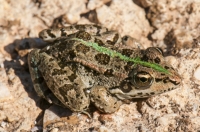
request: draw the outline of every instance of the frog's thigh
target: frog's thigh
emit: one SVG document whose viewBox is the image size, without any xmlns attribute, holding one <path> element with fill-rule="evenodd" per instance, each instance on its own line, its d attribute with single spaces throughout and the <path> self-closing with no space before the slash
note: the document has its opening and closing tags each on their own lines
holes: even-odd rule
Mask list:
<svg viewBox="0 0 200 132">
<path fill-rule="evenodd" d="M 107 113 L 112 113 L 118 110 L 119 108 L 122 104 L 122 102 L 117 98 L 113 96 L 109 93 L 105 87 L 101 86 L 96 86 L 91 89 L 90 94 L 91 102 L 95 104 L 94 105 L 102 112 Z"/>
<path fill-rule="evenodd" d="M 40 58 L 40 64 L 38 67 L 39 70 L 42 74 L 46 82 L 48 87 L 52 92 L 62 103 L 64 105 L 72 110 L 72 111 L 83 112 L 87 109 L 90 103 L 89 97 L 88 96 L 86 92 L 85 94 L 84 86 L 85 86 L 80 77 L 73 72 L 69 66 L 64 66 L 66 67 L 61 68 L 56 60 L 57 59 L 55 59 L 44 52 L 42 54 L 41 52 L 39 56 Z"/>
</svg>

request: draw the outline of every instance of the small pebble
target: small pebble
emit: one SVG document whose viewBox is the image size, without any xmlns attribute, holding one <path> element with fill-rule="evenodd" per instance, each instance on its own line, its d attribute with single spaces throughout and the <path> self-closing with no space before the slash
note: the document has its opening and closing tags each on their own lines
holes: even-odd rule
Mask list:
<svg viewBox="0 0 200 132">
<path fill-rule="evenodd" d="M 198 66 L 194 72 L 194 75 L 193 75 L 195 79 L 200 80 L 200 66 Z"/>
</svg>

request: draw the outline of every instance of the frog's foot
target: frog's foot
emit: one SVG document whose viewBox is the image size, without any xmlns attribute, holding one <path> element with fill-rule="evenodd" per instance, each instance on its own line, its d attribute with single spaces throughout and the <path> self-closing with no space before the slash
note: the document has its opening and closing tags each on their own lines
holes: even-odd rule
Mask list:
<svg viewBox="0 0 200 132">
<path fill-rule="evenodd" d="M 104 86 L 96 86 L 92 88 L 91 87 L 90 95 L 91 101 L 101 112 L 106 113 L 112 113 L 118 110 L 121 105 L 122 105 L 122 101 L 121 101 L 117 98 L 116 97 L 111 95 Z"/>
<path fill-rule="evenodd" d="M 91 113 L 87 111 L 81 111 L 80 113 L 87 115 L 91 120 L 92 118 L 92 113 Z"/>
</svg>

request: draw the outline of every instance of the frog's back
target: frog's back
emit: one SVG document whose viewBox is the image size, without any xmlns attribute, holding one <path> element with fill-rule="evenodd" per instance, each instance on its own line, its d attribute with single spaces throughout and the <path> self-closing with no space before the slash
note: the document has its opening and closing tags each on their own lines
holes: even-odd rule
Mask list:
<svg viewBox="0 0 200 132">
<path fill-rule="evenodd" d="M 62 65 L 64 66 L 68 64 L 66 63 L 79 63 L 82 65 L 94 70 L 99 73 L 103 74 L 106 76 L 115 76 L 122 79 L 126 78 L 129 73 L 133 68 L 133 64 L 132 62 L 128 62 L 118 57 L 112 57 L 108 54 L 110 53 L 103 53 L 99 51 L 97 51 L 94 47 L 90 46 L 87 46 L 83 43 L 75 39 L 78 39 L 76 38 L 83 40 L 88 43 L 94 43 L 98 45 L 99 47 L 103 47 L 114 52 L 117 52 L 128 57 L 132 58 L 141 57 L 141 51 L 138 49 L 132 49 L 116 47 L 118 41 L 118 37 L 111 39 L 107 40 L 107 43 L 106 41 L 101 39 L 103 37 L 91 35 L 87 32 L 83 31 L 79 31 L 73 34 L 72 34 L 67 37 L 61 37 L 54 41 L 52 45 L 42 50 L 45 52 L 57 59 L 57 60 L 62 67 Z M 116 35 L 114 34 L 114 36 L 118 36 Z"/>
</svg>

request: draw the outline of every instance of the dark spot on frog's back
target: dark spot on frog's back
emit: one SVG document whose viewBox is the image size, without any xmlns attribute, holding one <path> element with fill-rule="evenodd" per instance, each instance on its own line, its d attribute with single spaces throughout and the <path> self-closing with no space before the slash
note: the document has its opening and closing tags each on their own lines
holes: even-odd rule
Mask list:
<svg viewBox="0 0 200 132">
<path fill-rule="evenodd" d="M 99 46 L 103 46 L 105 44 L 99 39 L 95 38 L 94 42 L 98 44 Z"/>
<path fill-rule="evenodd" d="M 109 40 L 105 41 L 109 44 L 112 45 L 116 44 L 116 42 L 117 42 L 119 38 L 119 34 L 117 32 L 113 38 L 113 41 Z"/>
<path fill-rule="evenodd" d="M 150 56 L 144 55 L 142 58 L 143 61 L 152 62 L 159 64 L 161 63 L 161 59 L 158 57 L 153 58 L 151 57 L 150 59 Z"/>
<path fill-rule="evenodd" d="M 81 52 L 85 54 L 86 53 L 90 51 L 90 48 L 89 47 L 82 44 L 80 44 L 76 46 L 76 48 L 77 52 Z"/>
<path fill-rule="evenodd" d="M 101 30 L 102 30 L 102 27 L 97 25 L 92 25 L 97 28 L 97 30 L 96 34 L 99 35 Z M 108 32 L 108 29 L 107 30 Z"/>
<path fill-rule="evenodd" d="M 77 75 L 76 74 L 72 74 L 69 76 L 68 77 L 71 82 L 75 82 L 74 81 L 77 77 Z"/>
<path fill-rule="evenodd" d="M 79 31 L 76 35 L 77 38 L 82 39 L 86 41 L 91 40 L 91 35 L 87 32 L 83 31 Z"/>
<path fill-rule="evenodd" d="M 104 65 L 108 64 L 110 60 L 110 56 L 109 56 L 105 54 L 100 53 L 96 55 L 95 56 L 96 62 L 97 60 L 99 64 L 103 64 Z"/>
<path fill-rule="evenodd" d="M 159 57 L 156 57 L 154 60 L 155 63 L 160 64 L 161 61 Z"/>
<path fill-rule="evenodd" d="M 64 71 L 61 69 L 54 69 L 52 73 L 52 76 L 59 75 L 65 75 L 66 73 L 66 71 Z"/>
<path fill-rule="evenodd" d="M 122 51 L 122 55 L 124 55 L 129 57 L 135 52 L 133 50 L 129 49 L 123 49 Z"/>
<path fill-rule="evenodd" d="M 53 42 L 55 43 L 53 47 L 52 45 L 53 48 L 50 50 L 52 51 L 56 51 L 56 50 L 60 52 L 63 51 L 65 51 L 67 49 L 71 49 L 72 45 L 75 45 L 73 44 L 77 41 L 73 40 L 59 39 L 58 39 Z"/>
<path fill-rule="evenodd" d="M 170 67 L 166 66 L 163 67 L 166 69 L 170 69 Z"/>
<path fill-rule="evenodd" d="M 74 50 L 72 50 L 68 52 L 69 58 L 72 60 L 75 56 L 76 58 L 76 54 Z M 66 58 L 65 57 L 65 59 L 66 59 Z"/>
<path fill-rule="evenodd" d="M 127 72 L 131 70 L 133 68 L 133 64 L 135 64 L 131 62 L 127 62 L 127 63 L 124 67 L 125 71 L 127 71 Z"/>
<path fill-rule="evenodd" d="M 73 89 L 73 85 L 69 84 L 65 84 L 65 85 L 59 88 L 58 89 L 60 93 L 62 96 L 63 97 L 64 97 L 65 102 L 68 102 L 68 100 L 66 96 L 66 95 L 70 89 Z"/>
</svg>

